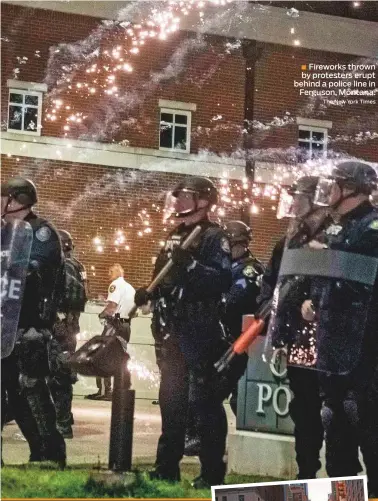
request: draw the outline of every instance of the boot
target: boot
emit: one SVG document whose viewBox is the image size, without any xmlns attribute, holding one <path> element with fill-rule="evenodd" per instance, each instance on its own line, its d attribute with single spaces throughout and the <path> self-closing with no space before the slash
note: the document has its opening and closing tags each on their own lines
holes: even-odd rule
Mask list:
<svg viewBox="0 0 378 501">
<path fill-rule="evenodd" d="M 112 396 L 113 392 L 111 390 L 109 391 L 105 391 L 105 394 L 102 396 L 98 398 L 98 400 L 107 401 L 112 401 Z"/>
<path fill-rule="evenodd" d="M 170 471 L 166 470 L 161 469 L 163 468 L 156 467 L 155 469 L 149 472 L 149 478 L 152 480 L 157 480 L 170 482 L 174 483 L 175 482 L 180 482 L 181 478 L 180 475 L 180 471 L 178 467 L 175 469 Z"/>
<path fill-rule="evenodd" d="M 97 400 L 101 398 L 102 396 L 101 390 L 100 389 L 97 393 L 91 394 L 84 397 L 86 399 Z"/>
</svg>

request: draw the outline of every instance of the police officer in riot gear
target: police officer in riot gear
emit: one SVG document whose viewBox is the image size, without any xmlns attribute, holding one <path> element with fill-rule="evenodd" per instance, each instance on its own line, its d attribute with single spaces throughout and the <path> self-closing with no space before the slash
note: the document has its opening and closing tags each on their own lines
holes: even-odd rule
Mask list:
<svg viewBox="0 0 378 501">
<path fill-rule="evenodd" d="M 1 186 L 2 208 L 2 217 L 6 220 L 19 219 L 29 222 L 33 231 L 33 239 L 28 272 L 19 319 L 16 345 L 11 355 L 2 361 L 2 376 L 3 396 L 7 395 L 16 420 L 29 444 L 31 451 L 30 459 L 35 461 L 52 460 L 61 466 L 65 465 L 66 456 L 64 439 L 57 429 L 55 411 L 46 379 L 50 372 L 48 352 L 53 325 L 55 320 L 59 301 L 58 289 L 62 275 L 63 258 L 60 240 L 56 230 L 49 222 L 36 215 L 32 210 L 37 201 L 37 191 L 33 182 L 23 178 L 12 178 Z"/>
<path fill-rule="evenodd" d="M 229 242 L 223 229 L 209 220 L 209 212 L 217 202 L 217 191 L 210 179 L 192 176 L 180 182 L 172 193 L 174 212 L 180 223 L 170 234 L 156 261 L 154 275 L 158 273 L 170 257 L 175 266 L 151 296 L 145 288 L 136 290 L 135 299 L 136 306 L 142 306 L 152 299 L 154 306 L 154 315 L 158 323 L 155 335 L 161 345 L 160 361 L 161 379 L 159 397 L 162 419 L 162 432 L 158 446 L 155 468 L 150 477 L 177 482 L 180 478 L 179 463 L 183 456 L 188 409 L 188 403 L 196 410 L 201 446 L 199 456 L 201 464 L 201 475 L 193 481 L 193 487 L 200 488 L 223 483 L 225 474 L 224 454 L 227 430 L 227 421 L 222 397 L 217 390 L 216 374 L 213 365 L 224 349 L 223 338 L 223 327 L 220 322 L 219 304 L 223 293 L 227 292 L 231 284 L 231 259 Z M 196 242 L 186 251 L 179 246 L 198 224 L 202 230 Z"/>
<path fill-rule="evenodd" d="M 258 259 L 254 257 L 248 247 L 252 239 L 252 231 L 243 221 L 231 221 L 223 227 L 230 241 L 232 264 L 232 284 L 230 289 L 224 296 L 222 300 L 222 318 L 228 342 L 233 343 L 242 331 L 242 321 L 243 315 L 255 312 L 257 307 L 256 300 L 260 290 L 260 284 L 264 268 Z M 245 371 L 248 361 L 248 354 L 243 354 L 234 359 L 223 380 L 225 400 L 231 395 L 230 405 L 235 415 L 237 415 L 237 395 L 238 381 Z M 198 455 L 199 447 L 199 438 L 197 432 L 195 415 L 189 410 L 187 435 L 185 446 L 185 455 L 189 456 Z"/>
<path fill-rule="evenodd" d="M 54 364 L 55 369 L 49 379 L 49 384 L 56 410 L 58 428 L 65 438 L 73 438 L 72 428 L 73 420 L 72 410 L 73 384 L 77 382 L 77 374 L 58 360 L 62 351 L 64 360 L 76 350 L 77 335 L 80 331 L 79 321 L 80 315 L 85 309 L 85 305 L 87 301 L 87 277 L 85 267 L 73 256 L 74 245 L 70 233 L 64 230 L 58 230 L 61 241 L 65 258 L 64 265 L 64 280 L 62 286 L 61 302 L 59 306 L 59 315 L 54 327 L 54 338 L 51 352 L 52 358 L 59 363 Z"/>
<path fill-rule="evenodd" d="M 242 331 L 242 323 L 243 315 L 255 313 L 257 306 L 257 298 L 259 294 L 261 281 L 264 271 L 264 267 L 258 259 L 254 257 L 248 247 L 252 239 L 252 230 L 244 223 L 240 221 L 231 221 L 225 225 L 225 230 L 231 244 L 232 264 L 232 285 L 229 291 L 225 294 L 224 301 L 224 311 L 223 320 L 231 342 L 235 341 Z M 245 371 L 248 361 L 248 356 L 245 354 L 237 358 L 231 365 L 228 376 L 230 383 L 233 387 L 230 387 L 231 393 L 230 405 L 235 415 L 237 410 L 237 382 Z"/>
<path fill-rule="evenodd" d="M 309 248 L 317 250 L 309 272 L 311 282 L 310 297 L 302 305 L 302 317 L 308 321 L 317 320 L 316 332 L 318 356 L 317 367 L 319 371 L 320 386 L 323 405 L 322 418 L 326 434 L 326 449 L 327 471 L 330 476 L 345 476 L 355 473 L 343 446 L 351 439 L 342 423 L 348 422 L 357 432 L 368 476 L 369 497 L 376 497 L 378 493 L 378 353 L 377 345 L 378 306 L 378 211 L 368 199 L 377 186 L 377 172 L 368 164 L 357 161 L 346 161 L 337 165 L 329 178 L 320 180 L 317 192 L 317 202 L 330 206 L 332 216 L 309 243 Z M 317 274 L 318 269 L 322 269 L 322 261 L 329 254 L 337 265 L 329 270 L 329 275 L 324 276 L 324 272 Z"/>
<path fill-rule="evenodd" d="M 291 417 L 295 426 L 294 431 L 295 439 L 296 459 L 298 466 L 298 479 L 315 478 L 318 470 L 321 466 L 319 455 L 323 441 L 324 433 L 321 417 L 321 402 L 318 377 L 313 360 L 307 369 L 288 364 L 287 373 L 293 397 L 289 408 Z M 288 205 L 284 208 L 285 197 L 281 197 L 278 216 L 288 216 L 296 219 L 290 226 L 287 237 L 280 240 L 275 246 L 265 274 L 262 281 L 261 293 L 258 299 L 259 305 L 271 299 L 276 286 L 285 245 L 289 248 L 299 248 L 305 246 L 312 236 L 327 218 L 327 211 L 314 204 L 314 198 L 319 179 L 315 176 L 302 176 L 287 190 L 288 198 Z M 308 280 L 303 279 L 294 283 L 285 300 L 277 318 L 277 337 L 288 346 L 289 360 L 295 348 L 293 341 L 297 335 L 306 335 L 314 326 L 303 320 L 300 313 L 300 307 L 304 297 L 308 294 L 309 284 Z M 351 427 L 346 425 L 349 432 L 349 439 L 343 445 L 345 454 L 350 457 L 354 475 L 358 473 L 361 468 L 358 459 L 358 445 L 356 435 Z M 281 208 L 283 213 L 279 214 Z"/>
</svg>

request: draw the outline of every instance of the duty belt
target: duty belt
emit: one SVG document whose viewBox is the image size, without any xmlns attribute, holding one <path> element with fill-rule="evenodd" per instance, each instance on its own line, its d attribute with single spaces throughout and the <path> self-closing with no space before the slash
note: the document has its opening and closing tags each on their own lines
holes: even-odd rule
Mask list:
<svg viewBox="0 0 378 501">
<path fill-rule="evenodd" d="M 326 249 L 319 250 L 303 248 L 301 249 L 285 249 L 282 260 L 279 272 L 279 276 L 299 275 L 318 276 L 340 279 L 357 282 L 369 286 L 373 286 L 376 280 L 378 268 L 378 258 L 350 252 Z"/>
</svg>

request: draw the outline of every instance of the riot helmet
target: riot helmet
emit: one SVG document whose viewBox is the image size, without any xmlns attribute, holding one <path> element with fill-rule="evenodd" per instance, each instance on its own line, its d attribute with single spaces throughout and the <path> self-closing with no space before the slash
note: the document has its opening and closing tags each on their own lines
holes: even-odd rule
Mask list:
<svg viewBox="0 0 378 501">
<path fill-rule="evenodd" d="M 288 188 L 282 188 L 280 195 L 280 199 L 277 211 L 277 218 L 280 219 L 285 217 L 296 218 L 302 218 L 308 215 L 313 209 L 315 193 L 318 185 L 319 177 L 317 176 L 302 176 L 297 180 Z"/>
<path fill-rule="evenodd" d="M 241 221 L 231 221 L 227 223 L 224 227 L 224 229 L 229 239 L 231 246 L 238 244 L 241 244 L 247 247 L 249 243 L 252 239 L 252 232 L 251 228 Z"/>
<path fill-rule="evenodd" d="M 329 206 L 335 209 L 345 200 L 359 194 L 370 195 L 377 189 L 378 183 L 378 178 L 377 173 L 373 167 L 368 164 L 359 161 L 351 160 L 342 162 L 335 166 L 330 176 L 320 178 L 315 197 L 315 203 L 324 206 Z M 344 188 L 352 191 L 348 195 L 343 195 Z"/>
<path fill-rule="evenodd" d="M 64 230 L 58 230 L 59 235 L 62 243 L 62 247 L 65 254 L 70 252 L 73 251 L 74 247 L 73 240 L 71 235 L 68 231 Z"/>
<path fill-rule="evenodd" d="M 3 214 L 4 215 L 18 212 L 27 208 L 29 208 L 36 204 L 38 200 L 36 185 L 29 179 L 18 177 L 10 179 L 1 185 L 1 197 L 8 198 L 8 200 L 4 209 Z M 20 209 L 8 210 L 8 207 L 13 199 L 23 206 Z"/>
<path fill-rule="evenodd" d="M 209 201 L 205 211 L 210 210 L 217 203 L 218 197 L 218 192 L 213 182 L 209 179 L 204 177 L 190 176 L 178 183 L 171 193 L 167 194 L 164 212 L 166 220 L 173 214 L 178 218 L 186 217 L 196 213 L 203 207 L 199 206 L 200 201 L 203 200 Z"/>
</svg>

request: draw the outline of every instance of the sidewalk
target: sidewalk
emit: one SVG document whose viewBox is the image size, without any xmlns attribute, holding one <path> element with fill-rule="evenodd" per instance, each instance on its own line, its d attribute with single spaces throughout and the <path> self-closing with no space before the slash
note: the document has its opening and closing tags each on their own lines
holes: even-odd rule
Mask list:
<svg viewBox="0 0 378 501">
<path fill-rule="evenodd" d="M 109 443 L 111 402 L 106 402 L 86 400 L 82 396 L 74 398 L 73 411 L 75 421 L 74 430 L 74 439 L 66 440 L 68 464 L 86 464 L 91 467 L 100 463 L 107 464 Z M 153 405 L 151 400 L 137 399 L 135 405 L 133 456 L 139 462 L 154 463 L 157 443 L 160 434 L 161 424 L 159 405 Z M 17 425 L 13 422 L 4 428 L 3 435 L 3 458 L 6 465 L 27 463 L 29 452 L 28 445 L 22 437 Z M 235 430 L 235 419 L 229 405 L 225 405 L 229 421 L 229 431 Z M 184 461 L 190 463 L 197 463 L 199 458 L 190 458 L 184 457 Z"/>
</svg>

